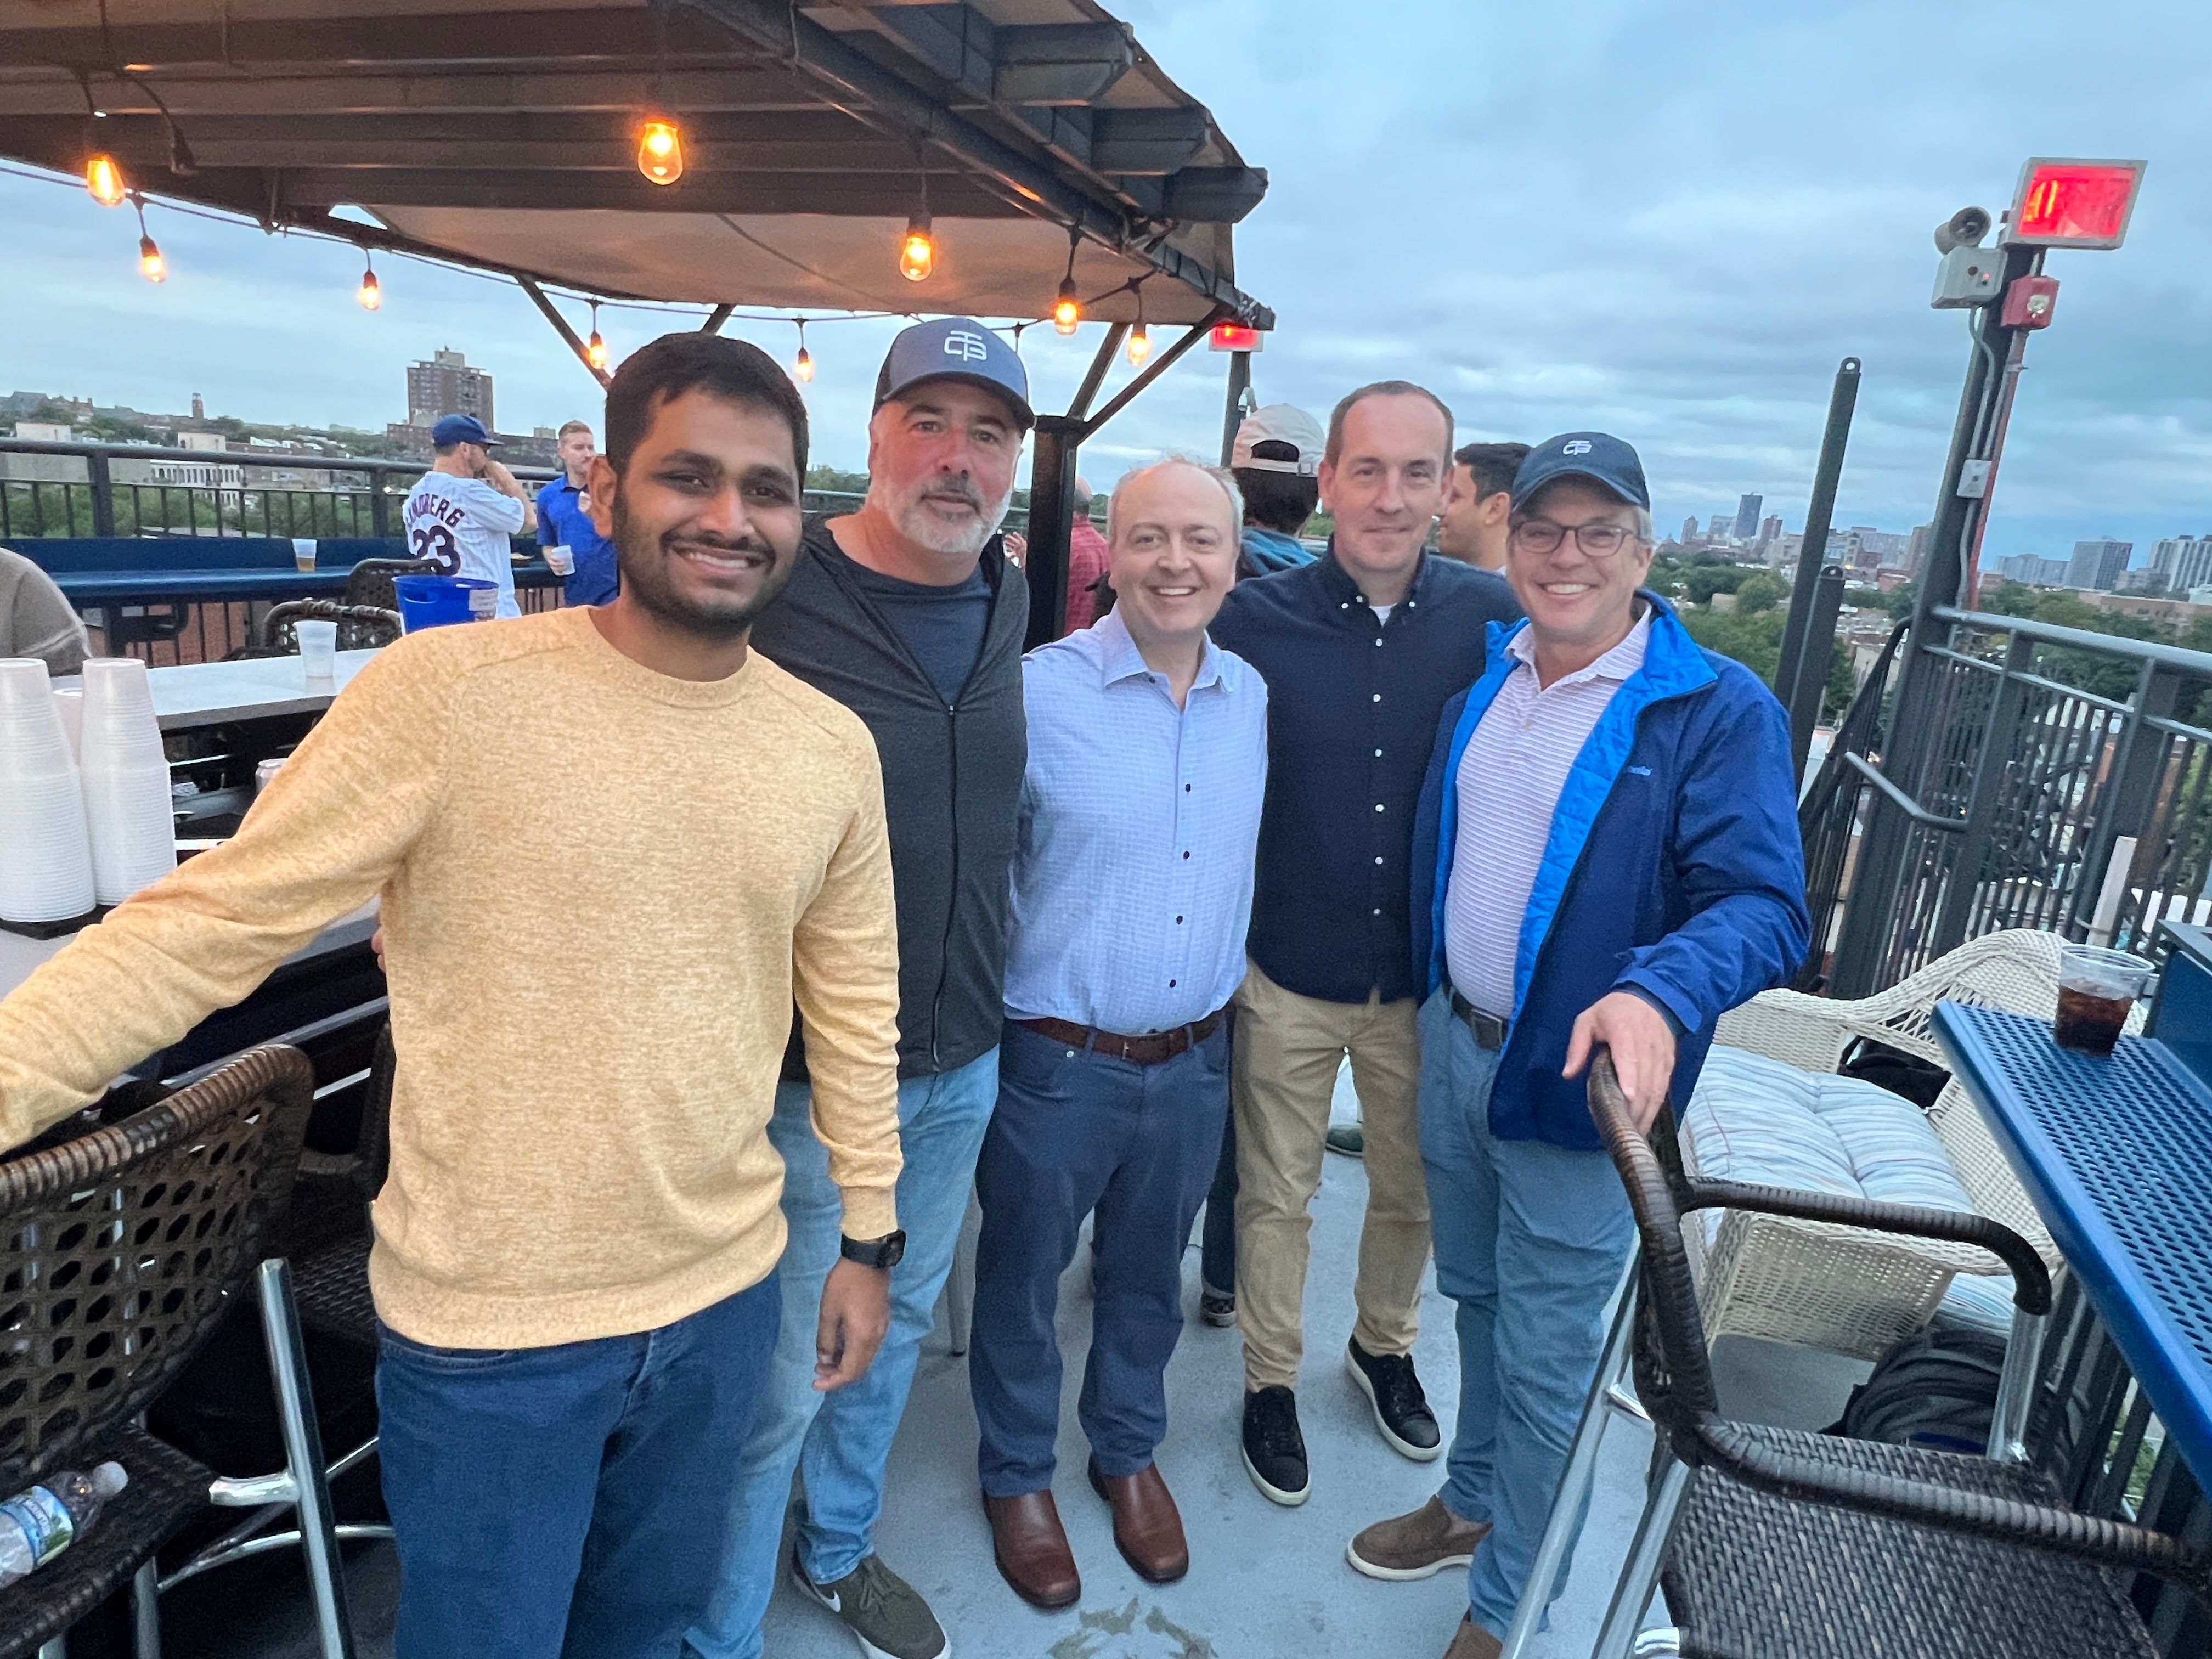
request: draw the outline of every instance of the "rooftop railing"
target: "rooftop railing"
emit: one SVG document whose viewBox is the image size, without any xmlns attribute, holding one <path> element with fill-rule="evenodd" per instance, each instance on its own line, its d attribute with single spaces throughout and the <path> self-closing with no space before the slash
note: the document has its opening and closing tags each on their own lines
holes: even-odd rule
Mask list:
<svg viewBox="0 0 2212 1659">
<path fill-rule="evenodd" d="M 1892 982 L 1970 938 L 2023 926 L 2148 951 L 2156 921 L 2212 918 L 2212 654 L 1998 615 L 1936 605 L 1928 611 L 1911 757 L 1899 745 L 1903 671 L 1912 647 L 1908 624 L 1897 629 L 1846 715 L 1800 811 L 1817 945 L 1802 983 L 1845 996 L 1863 995 Z"/>
</svg>

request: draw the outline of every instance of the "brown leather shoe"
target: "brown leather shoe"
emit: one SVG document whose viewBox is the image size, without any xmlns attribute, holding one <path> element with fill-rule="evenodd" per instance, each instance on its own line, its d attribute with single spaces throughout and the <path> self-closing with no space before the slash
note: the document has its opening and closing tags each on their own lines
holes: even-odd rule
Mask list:
<svg viewBox="0 0 2212 1659">
<path fill-rule="evenodd" d="M 1473 1621 L 1470 1616 L 1464 1618 L 1444 1656 L 1444 1659 L 1498 1659 L 1503 1650 L 1503 1643 L 1486 1629 Z"/>
<path fill-rule="evenodd" d="M 1080 1577 L 1049 1489 L 1007 1498 L 983 1497 L 984 1508 L 993 1532 L 995 1562 L 1006 1582 L 1023 1600 L 1041 1609 L 1054 1610 L 1071 1606 L 1081 1597 Z"/>
<path fill-rule="evenodd" d="M 1087 1468 L 1091 1486 L 1112 1508 L 1115 1542 L 1126 1560 L 1145 1580 L 1158 1583 L 1173 1583 L 1186 1575 L 1189 1563 L 1187 1544 L 1177 1507 L 1156 1465 L 1148 1465 L 1131 1476 L 1104 1477 L 1093 1457 Z"/>
</svg>

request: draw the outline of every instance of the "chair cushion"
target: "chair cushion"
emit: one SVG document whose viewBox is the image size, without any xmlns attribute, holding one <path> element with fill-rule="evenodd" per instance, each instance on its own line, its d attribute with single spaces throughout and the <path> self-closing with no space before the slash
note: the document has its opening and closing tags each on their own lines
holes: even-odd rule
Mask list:
<svg viewBox="0 0 2212 1659">
<path fill-rule="evenodd" d="M 2014 1281 L 2008 1274 L 1981 1274 L 1956 1273 L 1932 1317 L 1934 1324 L 1943 1328 L 1979 1329 L 2003 1338 L 2009 1335 L 2014 1311 Z"/>
<path fill-rule="evenodd" d="M 1751 1051 L 1717 1045 L 1710 1052 L 1681 1126 L 1696 1170 L 1704 1176 L 1964 1212 L 1974 1207 L 1933 1127 L 1917 1106 L 1873 1084 L 1831 1073 L 1814 1073 Z M 1708 1238 L 1717 1231 L 1722 1212 L 1706 1212 Z"/>
</svg>

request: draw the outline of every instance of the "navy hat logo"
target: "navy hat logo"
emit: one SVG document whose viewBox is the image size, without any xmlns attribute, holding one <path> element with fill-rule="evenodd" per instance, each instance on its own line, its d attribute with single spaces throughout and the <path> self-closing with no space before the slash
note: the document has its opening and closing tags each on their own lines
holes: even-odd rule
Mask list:
<svg viewBox="0 0 2212 1659">
<path fill-rule="evenodd" d="M 1011 405 L 1019 427 L 1026 430 L 1034 424 L 1025 367 L 1018 353 L 1000 337 L 971 319 L 949 317 L 908 326 L 893 340 L 878 377 L 875 407 L 930 381 L 956 380 L 976 386 L 996 395 Z"/>
</svg>

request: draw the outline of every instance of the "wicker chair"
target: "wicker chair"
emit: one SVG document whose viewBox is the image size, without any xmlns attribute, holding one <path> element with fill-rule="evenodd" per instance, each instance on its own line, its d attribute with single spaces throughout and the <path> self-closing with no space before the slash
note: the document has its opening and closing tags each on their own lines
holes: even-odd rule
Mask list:
<svg viewBox="0 0 2212 1659">
<path fill-rule="evenodd" d="M 0 1164 L 0 1490 L 14 1492 L 62 1469 L 118 1461 L 129 1481 L 86 1537 L 44 1569 L 0 1590 L 0 1659 L 37 1651 L 126 1583 L 132 1588 L 136 1653 L 147 1659 L 159 1650 L 157 1551 L 206 1504 L 295 1507 L 309 1537 L 309 1570 L 325 1659 L 349 1659 L 353 1651 L 314 1417 L 284 1262 L 261 1259 L 264 1241 L 289 1200 L 314 1083 L 308 1060 L 294 1048 L 255 1048 L 205 1079 L 122 1121 Z M 287 1455 L 283 1473 L 247 1480 L 224 1480 L 137 1426 L 137 1420 L 191 1360 L 251 1280 L 257 1289 Z"/>
<path fill-rule="evenodd" d="M 295 624 L 302 620 L 330 620 L 338 623 L 337 646 L 340 650 L 377 649 L 399 638 L 404 631 L 401 616 L 396 609 L 312 599 L 285 601 L 271 607 L 263 617 L 256 643 L 264 655 L 291 655 L 299 653 Z"/>
<path fill-rule="evenodd" d="M 2212 1561 L 2199 1547 L 2168 1534 L 2072 1511 L 2028 1465 L 1729 1422 L 1720 1417 L 1684 1240 L 1683 1213 L 1709 1207 L 1748 1208 L 1904 1236 L 1978 1244 L 2008 1263 L 2024 1328 L 2035 1329 L 2051 1305 L 2049 1274 L 2027 1240 L 1987 1218 L 1691 1177 L 1664 1154 L 1672 1139 L 1662 1130 L 1656 1146 L 1637 1132 L 1607 1055 L 1593 1064 L 1590 1108 L 1626 1188 L 1642 1247 L 1633 1339 L 1637 1392 L 1661 1433 L 1661 1468 L 1595 1650 L 1596 1659 L 1683 1655 L 1692 1659 L 1854 1659 L 1881 1653 L 1927 1659 L 2153 1659 L 2154 1649 L 2129 1593 L 2132 1574 L 2156 1575 L 2212 1607 Z M 1993 1443 L 2009 1443 L 2030 1393 L 2023 1365 L 2008 1374 Z M 1662 1582 L 1675 1629 L 1636 1635 L 1656 1576 Z"/>
<path fill-rule="evenodd" d="M 1924 1240 L 1905 1243 L 1804 1219 L 1731 1211 L 1708 1243 L 1705 1228 L 1691 1228 L 1687 1243 L 1709 1340 L 1735 1334 L 1798 1343 L 1871 1360 L 1927 1322 L 1956 1273 L 1999 1274 L 2003 1265 L 1974 1247 Z M 2055 1004 L 2061 938 L 2039 930 L 2009 930 L 1973 939 L 1883 992 L 1856 1000 L 1832 1000 L 1785 990 L 1766 991 L 1719 1021 L 1716 1042 L 1750 1050 L 1815 1073 L 1833 1072 L 1854 1041 L 1865 1037 L 1941 1066 L 1944 1063 L 1929 1024 L 1936 1003 L 1947 999 L 2048 1018 Z M 1927 1115 L 1977 1211 L 2029 1240 L 2045 1263 L 2057 1264 L 2057 1249 L 1959 1083 L 1948 1083 Z M 1686 1137 L 1682 1153 L 1690 1174 L 1700 1173 L 1697 1146 Z"/>
<path fill-rule="evenodd" d="M 369 606 L 397 611 L 396 579 L 402 575 L 437 574 L 440 567 L 431 561 L 408 559 L 370 559 L 359 562 L 350 568 L 342 603 L 350 606 Z"/>
</svg>

